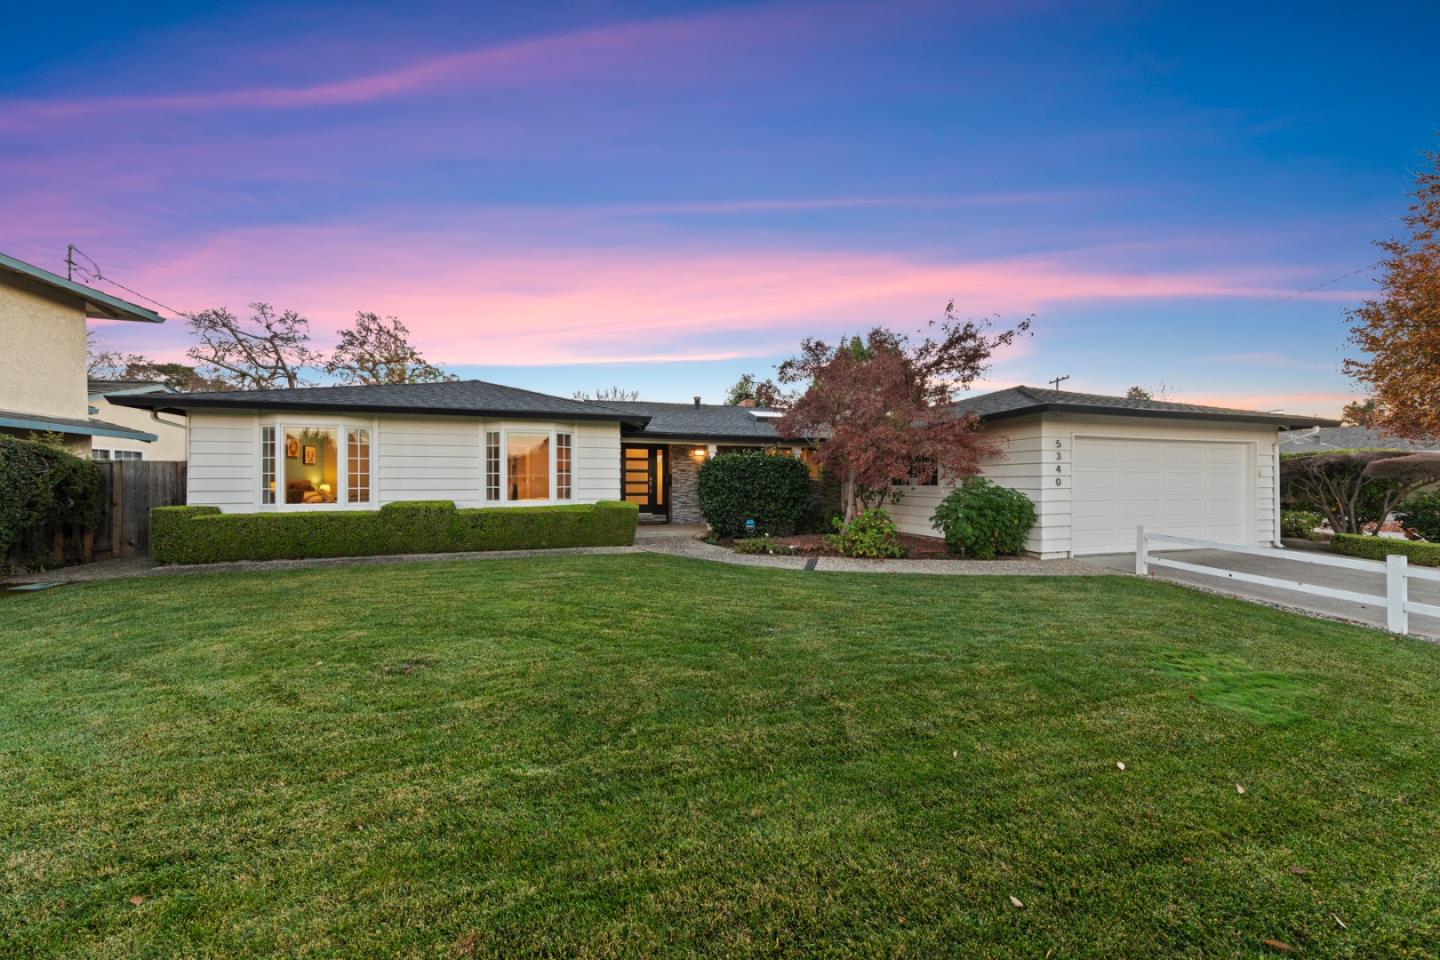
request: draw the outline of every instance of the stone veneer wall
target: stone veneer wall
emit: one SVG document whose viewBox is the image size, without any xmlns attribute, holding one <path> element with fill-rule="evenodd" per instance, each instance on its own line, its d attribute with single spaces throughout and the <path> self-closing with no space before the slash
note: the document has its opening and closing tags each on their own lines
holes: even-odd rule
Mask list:
<svg viewBox="0 0 1440 960">
<path fill-rule="evenodd" d="M 675 523 L 704 522 L 698 499 L 698 474 L 700 463 L 690 454 L 695 448 L 694 444 L 680 445 L 669 445 L 671 521 Z"/>
</svg>

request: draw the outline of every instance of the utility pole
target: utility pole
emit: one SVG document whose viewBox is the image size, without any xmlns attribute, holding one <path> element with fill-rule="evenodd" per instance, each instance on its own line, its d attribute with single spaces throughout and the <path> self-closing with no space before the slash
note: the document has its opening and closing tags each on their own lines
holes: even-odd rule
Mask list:
<svg viewBox="0 0 1440 960">
<path fill-rule="evenodd" d="M 1050 382 L 1057 391 L 1060 387 L 1061 383 L 1071 378 L 1070 375 L 1063 375 L 1046 382 Z"/>
<path fill-rule="evenodd" d="M 73 281 L 74 261 L 74 254 L 76 247 L 72 244 L 67 244 L 66 262 L 67 270 L 67 280 Z"/>
</svg>

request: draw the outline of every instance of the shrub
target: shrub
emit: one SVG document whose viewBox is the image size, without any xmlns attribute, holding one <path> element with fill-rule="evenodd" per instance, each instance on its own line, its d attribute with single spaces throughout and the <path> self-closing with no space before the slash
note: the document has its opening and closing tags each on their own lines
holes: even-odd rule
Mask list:
<svg viewBox="0 0 1440 960">
<path fill-rule="evenodd" d="M 791 545 L 780 542 L 766 534 L 756 537 L 751 537 L 739 540 L 734 543 L 735 553 L 751 555 L 776 555 L 787 556 L 796 554 L 795 548 Z"/>
<path fill-rule="evenodd" d="M 1282 537 L 1297 539 L 1314 539 L 1314 531 L 1323 523 L 1324 519 L 1319 513 L 1315 512 L 1299 510 L 1282 510 L 1280 524 Z"/>
<path fill-rule="evenodd" d="M 993 483 L 985 478 L 973 476 L 964 479 L 937 507 L 930 521 L 942 532 L 950 550 L 962 556 L 980 559 L 992 559 L 998 555 L 1022 554 L 1029 532 L 1036 522 L 1036 511 L 1033 503 L 1025 494 Z"/>
<path fill-rule="evenodd" d="M 35 528 L 47 523 L 67 524 L 85 528 L 93 527 L 99 520 L 103 482 L 100 471 L 93 463 L 76 457 L 51 444 L 0 436 L 0 558 L 4 557 L 11 545 Z"/>
<path fill-rule="evenodd" d="M 808 507 L 797 524 L 796 532 L 809 534 L 824 533 L 834 529 L 834 519 L 843 518 L 842 493 L 842 485 L 839 480 L 830 470 L 821 469 L 819 477 L 810 478 L 810 498 Z"/>
<path fill-rule="evenodd" d="M 1412 531 L 1425 541 L 1440 542 L 1440 491 L 1428 491 L 1413 496 L 1396 511 L 1396 517 L 1408 531 Z"/>
<path fill-rule="evenodd" d="M 701 465 L 698 476 L 698 493 L 701 512 L 717 537 L 733 538 L 747 536 L 746 520 L 753 520 L 755 534 L 791 535 L 811 505 L 810 479 L 805 464 L 796 458 L 759 452 L 723 453 Z"/>
<path fill-rule="evenodd" d="M 623 502 L 506 508 L 458 509 L 449 501 L 392 502 L 377 510 L 221 514 L 217 507 L 156 507 L 151 514 L 152 556 L 158 563 L 204 563 L 241 560 L 260 560 L 623 545 L 633 544 L 637 518 L 637 506 Z"/>
<path fill-rule="evenodd" d="M 826 537 L 827 543 L 843 556 L 865 558 L 897 558 L 905 556 L 906 551 L 899 541 L 897 526 L 884 510 L 872 508 L 863 511 L 847 523 L 838 517 L 834 521 L 836 533 Z"/>
<path fill-rule="evenodd" d="M 1384 561 L 1388 554 L 1401 554 L 1407 556 L 1411 563 L 1424 566 L 1440 566 L 1440 544 L 1405 540 L 1397 538 L 1350 534 L 1337 534 L 1332 538 L 1330 548 L 1332 552 L 1355 557 Z"/>
</svg>

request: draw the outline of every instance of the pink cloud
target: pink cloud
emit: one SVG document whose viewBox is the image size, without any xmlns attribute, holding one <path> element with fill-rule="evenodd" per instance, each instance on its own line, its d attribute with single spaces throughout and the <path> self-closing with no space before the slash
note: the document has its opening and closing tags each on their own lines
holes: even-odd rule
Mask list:
<svg viewBox="0 0 1440 960">
<path fill-rule="evenodd" d="M 1018 257 L 988 260 L 923 259 L 900 254 L 764 248 L 720 249 L 672 244 L 664 234 L 605 246 L 533 237 L 511 243 L 500 219 L 494 233 L 478 222 L 468 230 L 421 232 L 343 227 L 270 228 L 225 232 L 167 255 L 122 278 L 127 285 L 183 310 L 225 305 L 237 310 L 257 298 L 300 310 L 312 319 L 323 343 L 359 309 L 401 315 L 431 357 L 452 364 L 546 364 L 768 356 L 791 349 L 801 335 L 862 329 L 877 322 L 919 328 L 954 297 L 968 315 L 1002 314 L 1008 321 L 1061 304 L 1176 298 L 1270 297 L 1285 291 L 1274 282 L 1275 270 L 1247 269 L 1134 273 L 1088 267 L 1076 257 Z M 177 323 L 153 336 L 172 343 L 181 339 Z"/>
</svg>

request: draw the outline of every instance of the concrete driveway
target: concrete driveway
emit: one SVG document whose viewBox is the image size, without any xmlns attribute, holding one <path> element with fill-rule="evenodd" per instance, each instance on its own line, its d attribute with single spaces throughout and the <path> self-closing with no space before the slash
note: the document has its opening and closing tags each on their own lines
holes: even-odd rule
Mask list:
<svg viewBox="0 0 1440 960">
<path fill-rule="evenodd" d="M 1296 550 L 1277 551 L 1277 557 L 1263 557 L 1217 550 L 1193 549 L 1161 553 L 1186 562 L 1376 595 L 1376 603 L 1364 605 L 1237 581 L 1219 576 L 1209 576 L 1152 566 L 1150 574 L 1154 578 L 1195 587 L 1239 598 L 1287 608 L 1319 617 L 1349 621 L 1381 629 L 1385 628 L 1385 574 L 1287 560 L 1282 554 L 1303 553 Z M 1084 561 L 1118 572 L 1134 573 L 1134 553 L 1085 556 Z M 1409 586 L 1410 598 L 1419 602 L 1440 604 L 1440 583 L 1411 577 Z M 1440 619 L 1410 614 L 1410 634 L 1434 640 L 1440 638 Z"/>
</svg>

